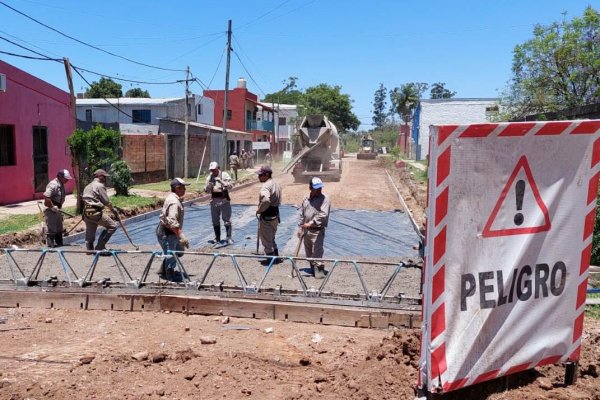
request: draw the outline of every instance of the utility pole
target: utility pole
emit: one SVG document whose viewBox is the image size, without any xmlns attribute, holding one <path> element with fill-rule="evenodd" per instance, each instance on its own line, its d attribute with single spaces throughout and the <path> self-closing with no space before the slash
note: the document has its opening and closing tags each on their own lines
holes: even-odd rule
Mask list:
<svg viewBox="0 0 600 400">
<path fill-rule="evenodd" d="M 184 140 L 184 179 L 188 177 L 188 157 L 189 135 L 189 80 L 190 68 L 191 67 L 187 66 L 186 71 L 186 77 L 185 84 L 186 82 L 185 91 L 185 111 Z"/>
<path fill-rule="evenodd" d="M 77 155 L 71 152 L 71 164 L 77 192 L 77 212 L 83 213 L 83 205 L 82 194 L 83 188 L 78 185 L 81 181 L 81 177 L 79 175 L 79 163 L 76 159 Z M 75 95 L 72 77 L 70 62 L 68 58 L 64 57 L 63 60 L 64 65 L 70 93 L 72 111 L 74 123 L 74 129 L 77 129 L 76 95 Z"/>
<path fill-rule="evenodd" d="M 227 131 L 228 104 L 229 79 L 230 67 L 231 40 L 232 30 L 232 22 L 230 19 L 228 22 L 227 56 L 226 67 L 225 91 L 224 98 L 223 123 L 223 150 L 224 148 L 221 169 L 226 169 L 227 167 L 228 150 Z"/>
</svg>

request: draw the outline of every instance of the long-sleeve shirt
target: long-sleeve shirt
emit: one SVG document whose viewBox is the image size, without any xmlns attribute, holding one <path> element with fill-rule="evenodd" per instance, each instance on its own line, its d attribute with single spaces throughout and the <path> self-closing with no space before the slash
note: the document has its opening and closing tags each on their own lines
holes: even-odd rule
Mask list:
<svg viewBox="0 0 600 400">
<path fill-rule="evenodd" d="M 259 195 L 259 203 L 257 213 L 260 214 L 267 210 L 271 206 L 278 207 L 281 203 L 282 195 L 282 191 L 280 185 L 271 178 L 263 183 Z"/>
<path fill-rule="evenodd" d="M 85 205 L 91 207 L 102 208 L 110 203 L 110 202 L 105 185 L 96 177 L 92 182 L 85 187 L 82 194 L 82 198 Z"/>
<path fill-rule="evenodd" d="M 177 229 L 182 229 L 183 225 L 184 217 L 184 208 L 182 203 L 179 197 L 172 191 L 166 198 L 164 203 L 162 209 L 159 219 L 163 228 L 166 228 L 170 230 Z"/>
<path fill-rule="evenodd" d="M 207 176 L 205 185 L 205 189 L 204 189 L 206 193 L 221 193 L 225 190 L 229 191 L 233 186 L 233 182 L 230 176 L 227 172 L 221 171 L 220 172 L 217 177 L 213 177 L 212 173 Z M 212 178 L 218 178 L 221 181 L 214 180 L 214 183 Z"/>
<path fill-rule="evenodd" d="M 324 194 L 319 195 L 311 198 L 310 196 L 305 197 L 300 208 L 300 212 L 299 225 L 302 225 L 306 223 L 311 223 L 311 228 L 315 228 L 322 229 L 326 227 L 327 228 L 330 210 L 330 198 Z"/>
</svg>

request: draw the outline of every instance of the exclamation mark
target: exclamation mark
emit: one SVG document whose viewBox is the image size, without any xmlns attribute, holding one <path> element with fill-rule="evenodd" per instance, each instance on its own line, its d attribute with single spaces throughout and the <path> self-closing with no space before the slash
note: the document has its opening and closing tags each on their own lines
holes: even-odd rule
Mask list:
<svg viewBox="0 0 600 400">
<path fill-rule="evenodd" d="M 519 180 L 516 184 L 516 206 L 518 212 L 522 210 L 523 199 L 525 190 L 525 180 Z M 517 212 L 514 217 L 514 223 L 519 226 L 523 223 L 524 219 L 523 213 Z"/>
</svg>

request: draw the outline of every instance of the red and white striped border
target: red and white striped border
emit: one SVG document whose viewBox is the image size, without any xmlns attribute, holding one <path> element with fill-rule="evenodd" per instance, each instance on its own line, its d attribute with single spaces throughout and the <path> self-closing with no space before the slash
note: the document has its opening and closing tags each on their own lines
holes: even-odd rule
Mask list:
<svg viewBox="0 0 600 400">
<path fill-rule="evenodd" d="M 448 201 L 450 188 L 447 179 L 450 174 L 451 156 L 451 139 L 457 138 L 514 137 L 531 135 L 540 136 L 565 135 L 583 135 L 596 134 L 600 129 L 600 120 L 580 121 L 497 123 L 466 125 L 447 125 L 439 126 L 436 141 L 431 147 L 438 147 L 434 185 L 436 195 L 434 206 L 433 234 L 431 270 L 425 273 L 433 275 L 430 293 L 431 319 L 427 333 L 431 348 L 430 359 L 426 361 L 430 367 L 430 382 L 439 382 L 438 390 L 446 392 L 470 385 L 539 366 L 569 360 L 578 361 L 580 354 L 587 286 L 587 277 L 592 247 L 592 240 L 595 218 L 596 197 L 598 193 L 598 180 L 600 176 L 600 138 L 594 141 L 590 168 L 593 174 L 588 184 L 587 209 L 584 226 L 577 298 L 575 307 L 577 316 L 574 321 L 572 345 L 568 355 L 557 355 L 500 370 L 488 371 L 476 377 L 466 377 L 450 382 L 444 377 L 447 369 L 444 335 L 446 329 L 445 290 L 446 217 L 448 212 Z"/>
</svg>

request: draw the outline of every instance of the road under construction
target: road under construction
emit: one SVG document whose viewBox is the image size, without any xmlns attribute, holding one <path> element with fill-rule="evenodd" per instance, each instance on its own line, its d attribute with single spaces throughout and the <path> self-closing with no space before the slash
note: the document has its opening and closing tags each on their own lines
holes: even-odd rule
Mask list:
<svg viewBox="0 0 600 400">
<path fill-rule="evenodd" d="M 260 263 L 265 258 L 258 253 L 256 207 L 248 204 L 233 204 L 234 245 L 214 249 L 206 243 L 211 238 L 210 207 L 203 201 L 187 203 L 185 229 L 192 248 L 182 254 L 164 254 L 157 248 L 155 232 L 160 210 L 129 218 L 125 223 L 132 242 L 120 229 L 113 237 L 110 244 L 113 250 L 88 254 L 83 249 L 83 233 L 68 237 L 66 246 L 58 249 L 36 248 L 11 248 L 2 250 L 0 273 L 1 307 L 30 307 L 129 310 L 164 310 L 204 314 L 225 314 L 233 316 L 259 317 L 350 326 L 382 327 L 397 326 L 418 326 L 419 322 L 422 266 L 417 248 L 420 239 L 416 223 L 389 175 L 382 175 L 387 194 L 395 197 L 396 209 L 379 210 L 334 208 L 331 213 L 325 246 L 326 279 L 318 280 L 308 273 L 308 258 L 293 256 L 297 242 L 296 231 L 298 212 L 294 204 L 282 205 L 277 240 L 283 256 L 281 263 L 270 262 L 266 267 Z M 162 281 L 156 273 L 164 257 L 176 258 L 177 282 Z M 300 192 L 305 191 L 304 186 L 294 188 Z M 378 195 L 383 195 L 380 183 Z"/>
</svg>

